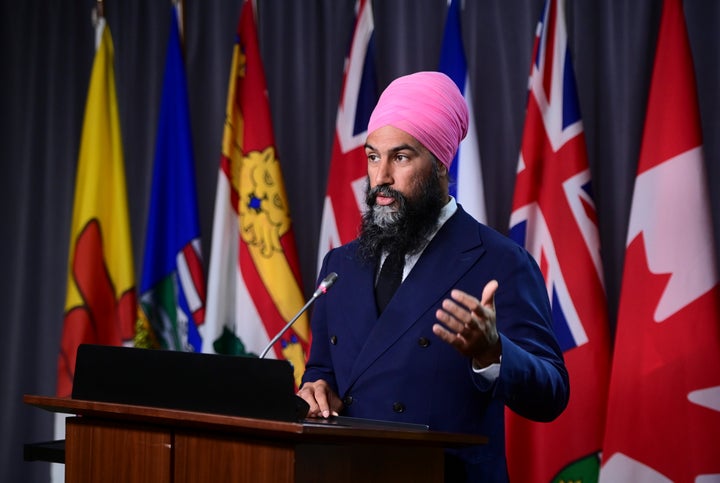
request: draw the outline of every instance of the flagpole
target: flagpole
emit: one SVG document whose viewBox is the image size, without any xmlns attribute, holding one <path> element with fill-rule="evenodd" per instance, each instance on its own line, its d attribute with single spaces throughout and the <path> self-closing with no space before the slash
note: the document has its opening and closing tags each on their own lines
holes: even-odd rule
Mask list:
<svg viewBox="0 0 720 483">
<path fill-rule="evenodd" d="M 184 20 L 185 16 L 184 11 L 184 5 L 183 0 L 171 0 L 172 5 L 177 8 L 178 12 L 178 18 L 179 34 L 182 48 L 184 53 Z"/>
<path fill-rule="evenodd" d="M 96 51 L 99 46 L 101 41 L 101 36 L 102 30 L 101 25 L 104 25 L 105 18 L 104 5 L 103 0 L 97 0 L 95 8 L 92 9 L 91 15 L 91 19 L 92 25 L 95 31 L 95 45 Z"/>
</svg>

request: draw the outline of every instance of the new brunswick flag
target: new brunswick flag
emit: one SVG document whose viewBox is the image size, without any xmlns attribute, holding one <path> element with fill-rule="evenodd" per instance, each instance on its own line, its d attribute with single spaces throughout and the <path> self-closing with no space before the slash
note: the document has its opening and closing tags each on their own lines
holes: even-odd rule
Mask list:
<svg viewBox="0 0 720 483">
<path fill-rule="evenodd" d="M 235 354 L 259 354 L 270 341 L 304 305 L 299 267 L 283 178 L 274 140 L 265 77 L 258 46 L 252 3 L 245 1 L 239 21 L 237 42 L 234 49 L 229 86 L 221 160 L 217 187 L 208 283 L 206 322 L 201 328 L 204 352 Z M 310 336 L 308 315 L 304 314 L 283 336 L 270 351 L 271 355 L 289 360 L 294 366 L 295 377 L 298 382 L 304 371 Z"/>
<path fill-rule="evenodd" d="M 80 144 L 72 219 L 65 312 L 58 366 L 57 394 L 65 397 L 71 395 L 77 347 L 83 343 L 118 345 L 132 342 L 138 312 L 127 202 L 125 173 L 113 67 L 114 51 L 111 34 L 101 17 L 97 30 L 99 40 L 90 80 Z"/>
</svg>

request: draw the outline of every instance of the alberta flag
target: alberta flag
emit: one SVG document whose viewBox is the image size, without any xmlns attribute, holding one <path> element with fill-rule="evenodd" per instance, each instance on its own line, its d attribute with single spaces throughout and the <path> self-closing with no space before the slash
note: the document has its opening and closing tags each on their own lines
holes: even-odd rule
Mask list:
<svg viewBox="0 0 720 483">
<path fill-rule="evenodd" d="M 545 5 L 537 31 L 530 76 L 527 110 L 510 223 L 510 236 L 534 256 L 543 274 L 551 303 L 554 331 L 563 351 L 570 378 L 570 401 L 564 413 L 552 423 L 536 423 L 526 420 L 507 410 L 506 414 L 508 462 L 511 480 L 525 482 L 596 481 L 598 477 L 609 371 L 609 330 L 600 254 L 599 237 L 584 135 L 566 29 L 563 1 L 549 0 Z"/>
<path fill-rule="evenodd" d="M 360 0 L 357 4 L 358 11 L 354 33 L 348 57 L 346 59 L 343 87 L 336 120 L 336 128 L 326 194 L 323 211 L 317 265 L 319 269 L 325 254 L 331 249 L 353 240 L 358 234 L 364 204 L 367 172 L 367 161 L 364 148 L 369 118 L 377 102 L 378 92 L 375 67 L 374 22 L 371 2 L 367 0 Z"/>
<path fill-rule="evenodd" d="M 216 196 L 211 254 L 209 271 L 206 322 L 202 328 L 203 352 L 244 355 L 259 354 L 304 305 L 297 253 L 280 161 L 275 146 L 266 81 L 257 38 L 252 2 L 247 0 L 242 7 L 231 69 L 221 158 Z M 284 358 L 292 363 L 297 384 L 303 374 L 311 337 L 308 316 L 304 313 L 270 350 L 269 357 Z"/>
<path fill-rule="evenodd" d="M 639 161 L 630 215 L 608 406 L 601 482 L 686 482 L 707 483 L 720 481 L 720 301 L 720 280 L 718 276 L 694 69 L 681 0 L 664 0 Z"/>
<path fill-rule="evenodd" d="M 456 84 L 463 94 L 469 109 L 469 117 L 468 134 L 462 142 L 451 165 L 450 172 L 451 183 L 450 192 L 463 207 L 469 213 L 479 221 L 485 223 L 487 219 L 486 212 L 480 154 L 473 108 L 473 99 L 468 74 L 467 63 L 463 45 L 461 31 L 460 0 L 452 0 L 448 10 L 441 51 L 439 70 L 449 76 Z"/>
<path fill-rule="evenodd" d="M 157 134 L 153 176 L 140 290 L 142 308 L 149 324 L 141 324 L 135 338 L 137 346 L 199 352 L 203 346 L 197 329 L 204 321 L 205 299 L 205 282 L 201 257 L 199 216 L 197 207 L 195 173 L 185 70 L 181 46 L 177 8 L 172 6 L 170 34 L 168 44 Z"/>
</svg>

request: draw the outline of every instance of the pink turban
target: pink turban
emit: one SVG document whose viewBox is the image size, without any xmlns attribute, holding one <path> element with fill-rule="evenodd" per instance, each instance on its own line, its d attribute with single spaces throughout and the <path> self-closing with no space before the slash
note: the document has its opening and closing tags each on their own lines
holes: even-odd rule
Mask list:
<svg viewBox="0 0 720 483">
<path fill-rule="evenodd" d="M 381 95 L 369 121 L 368 133 L 385 126 L 390 125 L 406 132 L 415 138 L 449 168 L 461 141 L 467 133 L 468 123 L 468 109 L 465 101 L 456 84 L 447 76 L 439 72 L 420 72 L 397 78 L 391 82 Z"/>
</svg>

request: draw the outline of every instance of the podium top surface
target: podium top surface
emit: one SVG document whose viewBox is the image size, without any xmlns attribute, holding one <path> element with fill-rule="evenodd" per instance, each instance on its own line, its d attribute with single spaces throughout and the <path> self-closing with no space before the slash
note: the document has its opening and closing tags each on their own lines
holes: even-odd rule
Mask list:
<svg viewBox="0 0 720 483">
<path fill-rule="evenodd" d="M 359 421 L 347 418 L 338 421 L 308 420 L 304 422 L 289 422 L 164 408 L 75 399 L 71 398 L 33 395 L 24 395 L 24 403 L 53 412 L 64 413 L 102 419 L 160 425 L 189 429 L 196 429 L 229 432 L 239 434 L 250 434 L 254 437 L 263 438 L 278 438 L 313 443 L 341 442 L 346 441 L 374 443 L 379 442 L 389 443 L 396 442 L 408 445 L 438 446 L 455 447 L 487 443 L 487 438 L 479 435 L 461 434 L 415 429 L 411 426 L 385 425 L 378 421 Z"/>
</svg>

